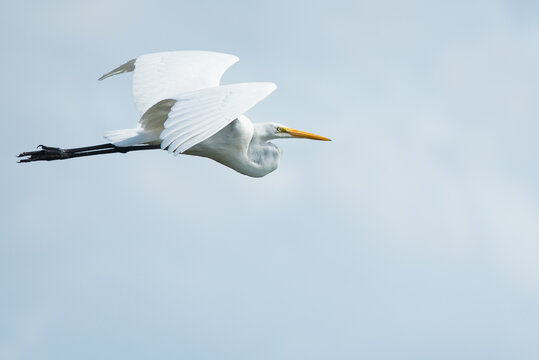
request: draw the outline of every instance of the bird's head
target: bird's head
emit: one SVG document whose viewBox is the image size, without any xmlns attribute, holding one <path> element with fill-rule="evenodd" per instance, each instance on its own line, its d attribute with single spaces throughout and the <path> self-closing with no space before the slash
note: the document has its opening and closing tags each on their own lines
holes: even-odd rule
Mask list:
<svg viewBox="0 0 539 360">
<path fill-rule="evenodd" d="M 307 132 L 291 128 L 284 125 L 271 122 L 273 123 L 269 123 L 259 124 L 260 128 L 256 129 L 263 139 L 267 140 L 283 138 L 303 138 L 317 140 L 327 141 L 331 141 L 331 139 L 322 136 Z"/>
</svg>

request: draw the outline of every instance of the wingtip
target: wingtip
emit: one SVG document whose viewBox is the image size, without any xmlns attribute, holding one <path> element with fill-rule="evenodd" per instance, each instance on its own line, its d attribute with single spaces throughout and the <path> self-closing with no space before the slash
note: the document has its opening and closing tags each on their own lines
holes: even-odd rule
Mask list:
<svg viewBox="0 0 539 360">
<path fill-rule="evenodd" d="M 98 81 L 101 81 L 109 77 L 113 76 L 117 74 L 119 74 L 119 72 L 115 72 L 114 70 L 110 72 L 103 75 L 99 78 L 98 77 Z"/>
<path fill-rule="evenodd" d="M 268 95 L 275 91 L 277 89 L 277 85 L 275 83 L 271 82 L 267 82 L 262 84 L 266 87 L 266 90 Z"/>
<path fill-rule="evenodd" d="M 120 66 L 101 76 L 98 80 L 99 81 L 100 81 L 112 76 L 128 72 L 131 72 L 135 70 L 135 64 L 137 59 L 136 58 L 128 61 Z"/>
</svg>

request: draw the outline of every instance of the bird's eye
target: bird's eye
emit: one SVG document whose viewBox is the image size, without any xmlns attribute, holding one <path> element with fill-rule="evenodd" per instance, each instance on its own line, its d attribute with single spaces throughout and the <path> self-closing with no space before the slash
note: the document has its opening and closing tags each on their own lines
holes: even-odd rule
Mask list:
<svg viewBox="0 0 539 360">
<path fill-rule="evenodd" d="M 284 132 L 284 129 L 281 127 L 277 127 L 276 130 L 279 134 L 280 133 Z"/>
</svg>

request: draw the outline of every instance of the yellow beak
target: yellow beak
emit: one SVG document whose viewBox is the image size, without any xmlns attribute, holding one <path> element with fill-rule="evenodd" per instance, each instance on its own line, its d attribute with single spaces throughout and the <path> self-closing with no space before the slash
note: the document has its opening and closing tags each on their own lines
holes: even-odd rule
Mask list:
<svg viewBox="0 0 539 360">
<path fill-rule="evenodd" d="M 305 138 L 309 139 L 327 141 L 331 141 L 331 139 L 318 135 L 298 130 L 284 127 L 286 128 L 283 128 L 284 132 L 288 133 L 294 137 L 301 138 Z"/>
</svg>

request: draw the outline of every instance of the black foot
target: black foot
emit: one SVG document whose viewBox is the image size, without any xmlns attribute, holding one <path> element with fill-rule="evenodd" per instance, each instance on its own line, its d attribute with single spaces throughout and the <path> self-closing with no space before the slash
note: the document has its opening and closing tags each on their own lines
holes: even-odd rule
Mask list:
<svg viewBox="0 0 539 360">
<path fill-rule="evenodd" d="M 45 161 L 65 159 L 69 157 L 67 152 L 62 149 L 54 147 L 50 147 L 42 145 L 39 145 L 40 150 L 29 152 L 23 152 L 16 157 L 23 158 L 18 161 L 20 163 L 36 161 Z"/>
</svg>

